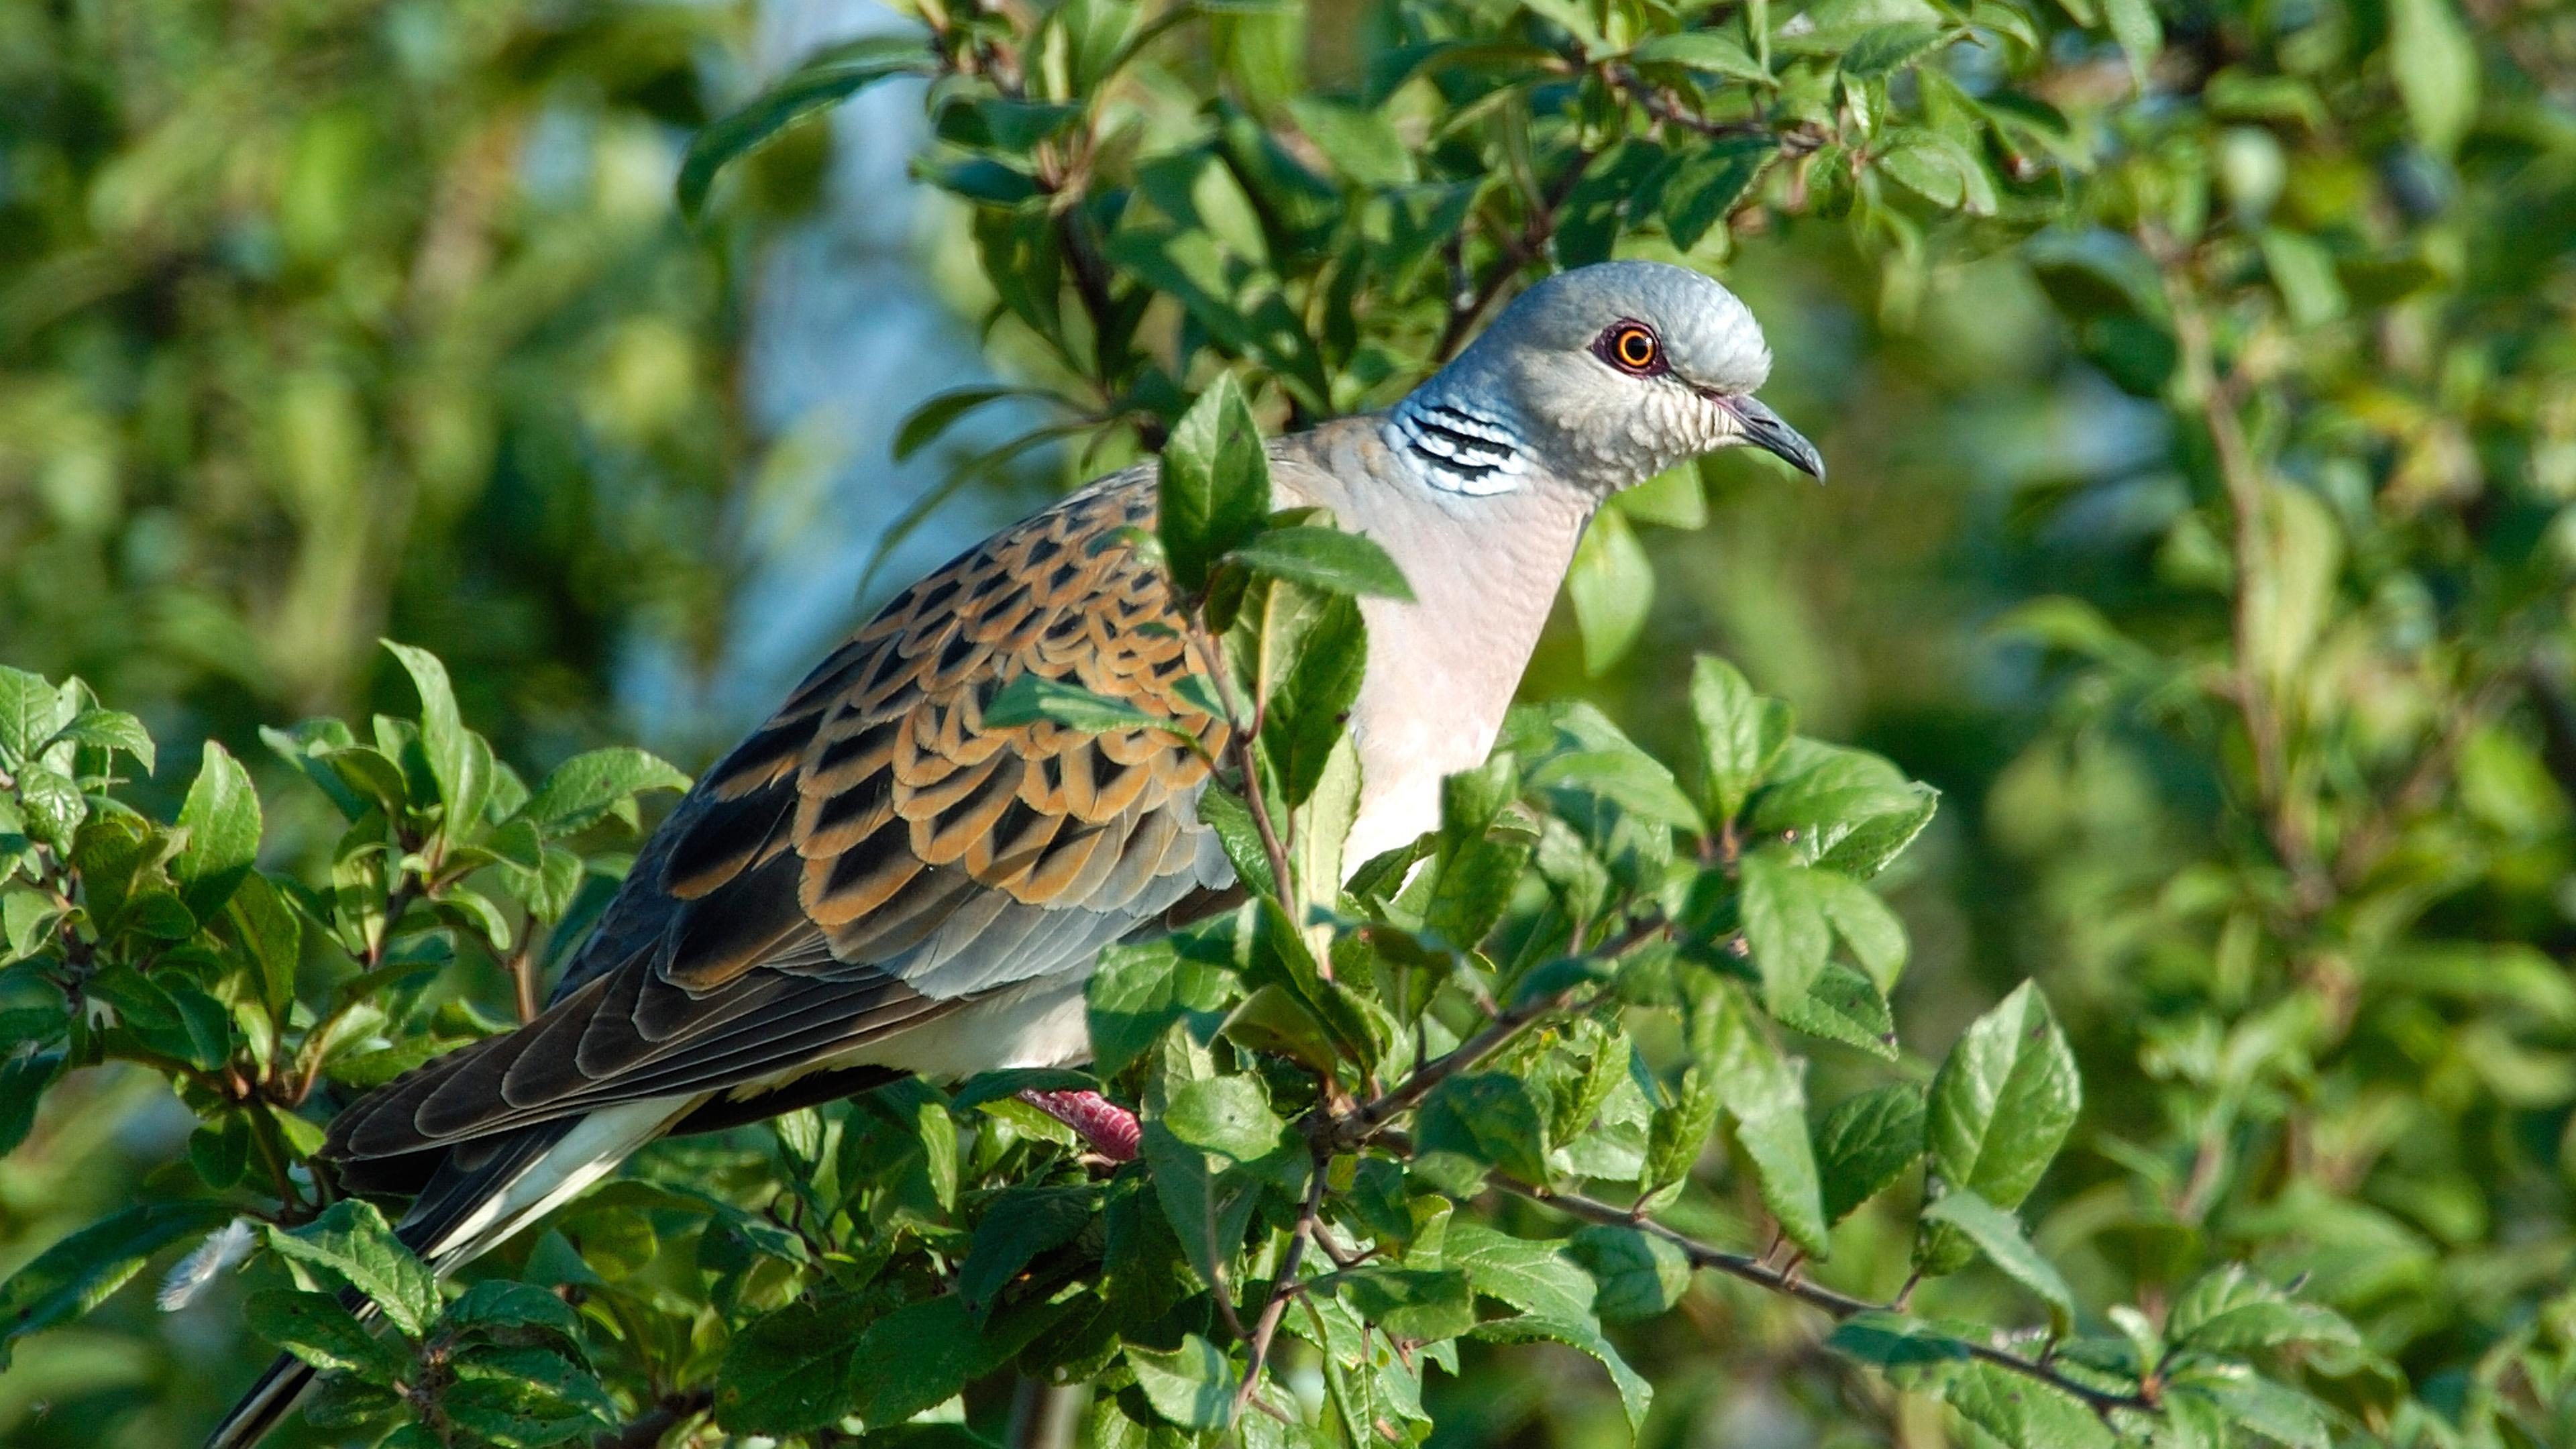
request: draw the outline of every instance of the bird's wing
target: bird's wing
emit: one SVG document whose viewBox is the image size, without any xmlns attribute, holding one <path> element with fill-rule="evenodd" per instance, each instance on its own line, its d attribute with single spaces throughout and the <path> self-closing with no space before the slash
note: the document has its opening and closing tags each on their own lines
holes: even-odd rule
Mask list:
<svg viewBox="0 0 2576 1449">
<path fill-rule="evenodd" d="M 1226 726 L 1189 705 L 1177 687 L 1198 664 L 1157 569 L 1130 549 L 1119 530 L 1152 526 L 1155 494 L 1149 469 L 1109 480 L 979 546 L 900 595 L 802 682 L 782 710 L 704 776 L 652 839 L 544 1013 L 523 1028 L 438 1059 L 351 1106 L 332 1126 L 327 1153 L 348 1162 L 402 1156 L 615 1104 L 773 1082 L 1016 981 L 1087 969 L 1098 950 L 1232 876 L 1194 804 L 1208 767 L 1185 742 L 1158 728 L 1087 734 L 1049 722 L 993 728 L 982 713 L 1003 685 L 1028 671 L 1130 703 L 1216 748 Z"/>
</svg>

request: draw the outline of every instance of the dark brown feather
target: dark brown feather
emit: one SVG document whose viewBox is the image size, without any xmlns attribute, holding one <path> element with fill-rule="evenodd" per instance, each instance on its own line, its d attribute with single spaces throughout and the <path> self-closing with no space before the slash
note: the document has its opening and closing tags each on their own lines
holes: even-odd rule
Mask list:
<svg viewBox="0 0 2576 1449">
<path fill-rule="evenodd" d="M 782 1090 L 735 1099 L 734 1089 L 782 1080 L 1030 975 L 1088 965 L 1057 958 L 1157 924 L 1164 909 L 1216 886 L 1193 801 L 1208 772 L 1203 756 L 1166 731 L 1130 730 L 1095 738 L 1048 722 L 999 729 L 983 723 L 987 703 L 1014 676 L 1029 671 L 1123 699 L 1215 751 L 1226 729 L 1178 694 L 1179 679 L 1196 667 L 1159 572 L 1110 535 L 1153 522 L 1151 476 L 1138 472 L 1094 488 L 976 548 L 898 596 L 805 678 L 778 713 L 708 772 L 647 846 L 544 1014 L 527 1026 L 436 1060 L 353 1105 L 330 1129 L 329 1155 L 418 1181 L 401 1159 L 482 1140 L 532 1144 L 537 1125 L 623 1102 L 715 1091 L 708 1122 L 808 1099 Z M 480 1180 L 461 1157 L 436 1182 Z"/>
</svg>

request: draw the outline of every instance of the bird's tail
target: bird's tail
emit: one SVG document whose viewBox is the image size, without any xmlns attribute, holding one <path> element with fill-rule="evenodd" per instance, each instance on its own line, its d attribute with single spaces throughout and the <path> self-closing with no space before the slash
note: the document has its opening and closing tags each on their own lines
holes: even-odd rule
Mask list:
<svg viewBox="0 0 2576 1449">
<path fill-rule="evenodd" d="M 255 1444 L 290 1413 L 318 1373 L 313 1366 L 291 1355 L 280 1355 L 236 1405 L 208 1439 L 208 1449 L 245 1449 Z"/>
<path fill-rule="evenodd" d="M 590 1185 L 699 1104 L 700 1096 L 623 1103 L 578 1117 L 541 1123 L 450 1149 L 396 1229 L 396 1235 L 442 1277 L 505 1240 Z M 288 1415 L 315 1380 L 316 1369 L 293 1356 L 279 1356 L 208 1438 L 205 1449 L 249 1449 Z M 353 1294 L 343 1298 L 362 1318 L 372 1318 L 375 1306 Z"/>
</svg>

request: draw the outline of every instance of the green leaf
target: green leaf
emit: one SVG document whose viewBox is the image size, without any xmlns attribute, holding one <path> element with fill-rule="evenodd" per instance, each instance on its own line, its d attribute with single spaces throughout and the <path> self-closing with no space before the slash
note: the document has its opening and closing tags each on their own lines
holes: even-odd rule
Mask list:
<svg viewBox="0 0 2576 1449">
<path fill-rule="evenodd" d="M 1162 1353 L 1130 1343 L 1125 1353 L 1138 1385 L 1157 1414 L 1180 1428 L 1205 1431 L 1223 1430 L 1232 1422 L 1234 1401 L 1241 1377 L 1226 1354 L 1196 1333 L 1186 1334 L 1179 1349 Z"/>
<path fill-rule="evenodd" d="M 389 1387 L 412 1369 L 412 1356 L 393 1343 L 382 1340 L 340 1304 L 335 1294 L 273 1289 L 252 1294 L 245 1305 L 245 1318 L 252 1330 L 268 1342 L 318 1368 L 351 1372 L 368 1382 Z"/>
<path fill-rule="evenodd" d="M 333 1205 L 314 1221 L 290 1232 L 271 1224 L 263 1228 L 267 1246 L 284 1258 L 331 1273 L 368 1298 L 404 1333 L 417 1339 L 439 1314 L 439 1296 L 433 1274 L 392 1232 L 374 1205 L 359 1199 L 345 1199 Z"/>
<path fill-rule="evenodd" d="M 1581 1320 L 1593 1317 L 1597 1291 L 1594 1281 L 1554 1243 L 1519 1238 L 1473 1220 L 1452 1220 L 1444 1241 L 1442 1263 L 1465 1272 L 1476 1291 L 1520 1310 L 1562 1320 Z"/>
<path fill-rule="evenodd" d="M 2083 1402 L 2062 1391 L 1988 1362 L 1973 1362 L 1946 1382 L 1943 1395 L 1960 1416 L 2010 1449 L 2109 1449 L 2117 1442 L 2111 1430 Z"/>
<path fill-rule="evenodd" d="M 944 1402 L 1017 1349 L 1018 1345 L 979 1330 L 963 1300 L 952 1293 L 903 1305 L 873 1322 L 860 1338 L 847 1368 L 855 1409 L 871 1427 L 899 1424 Z"/>
<path fill-rule="evenodd" d="M 1831 1109 L 1815 1129 L 1814 1149 L 1821 1185 L 1823 1210 L 1828 1225 L 1840 1222 L 1863 1203 L 1895 1183 L 1925 1153 L 1925 1089 L 1911 1084 L 1892 1084 L 1856 1094 Z"/>
<path fill-rule="evenodd" d="M 1611 509 L 1595 512 L 1577 548 L 1565 582 L 1582 641 L 1586 672 L 1598 676 L 1627 654 L 1642 632 L 1654 598 L 1655 572 L 1626 517 Z"/>
<path fill-rule="evenodd" d="M 139 1272 L 154 1253 L 174 1242 L 206 1232 L 234 1215 L 230 1207 L 207 1200 L 143 1204 L 69 1235 L 37 1255 L 0 1286 L 0 1369 L 5 1369 L 18 1339 L 86 1315 Z"/>
<path fill-rule="evenodd" d="M 31 1131 L 44 1093 L 60 1075 L 66 1061 L 64 1053 L 52 1051 L 30 1051 L 14 1046 L 0 1060 L 0 1157 L 17 1149 Z M 0 1344 L 0 1368 L 6 1368 L 5 1344 Z"/>
<path fill-rule="evenodd" d="M 1689 691 L 1689 702 L 1698 745 L 1702 779 L 1702 805 L 1711 823 L 1733 820 L 1773 768 L 1794 732 L 1794 713 L 1784 702 L 1757 695 L 1733 664 L 1705 653 L 1695 658 Z"/>
<path fill-rule="evenodd" d="M 443 662 L 428 651 L 385 639 L 384 646 L 397 657 L 413 681 L 421 699 L 420 741 L 445 810 L 444 833 L 450 841 L 463 841 L 481 822 L 482 807 L 492 785 L 492 762 L 488 746 L 464 727 Z"/>
<path fill-rule="evenodd" d="M 204 1070 L 218 1070 L 230 1053 L 230 1027 L 222 1008 L 183 973 L 157 973 L 149 978 L 120 963 L 99 969 L 84 984 L 85 995 L 114 1009 L 117 1027 L 145 1049 L 169 1056 Z"/>
<path fill-rule="evenodd" d="M 1614 494 L 1607 505 L 1625 513 L 1632 522 L 1686 530 L 1702 528 L 1708 521 L 1708 500 L 1697 460 L 1675 466 L 1635 486 Z"/>
<path fill-rule="evenodd" d="M 1971 1190 L 2000 1208 L 2017 1207 L 2037 1183 L 2073 1125 L 2080 1106 L 2080 1082 L 2068 1043 L 2034 984 L 2026 982 L 1971 1026 L 1952 1050 L 1934 1079 L 1927 1111 L 1927 1141 L 1934 1170 L 1948 1187 Z M 1953 1271 L 1965 1261 L 1965 1243 L 1933 1229 L 1917 1247 L 1917 1260 L 1929 1271 Z"/>
<path fill-rule="evenodd" d="M 1825 967 L 1832 940 L 1815 869 L 1796 864 L 1784 850 L 1767 847 L 1744 856 L 1740 863 L 1740 913 L 1744 938 L 1763 983 L 1764 999 L 1776 1015 L 1806 997 Z"/>
<path fill-rule="evenodd" d="M 1425 1152 L 1452 1152 L 1498 1168 L 1527 1183 L 1543 1183 L 1547 1180 L 1545 1114 L 1530 1084 L 1514 1075 L 1497 1071 L 1460 1074 L 1439 1084 L 1424 1100 L 1417 1118 L 1416 1143 Z"/>
<path fill-rule="evenodd" d="M 36 674 L 0 665 L 0 769 L 16 770 L 36 757 L 47 742 L 76 715 L 78 691 L 60 689 Z"/>
<path fill-rule="evenodd" d="M 717 1418 L 729 1432 L 747 1435 L 791 1435 L 819 1429 L 855 1411 L 856 1392 L 848 1377 L 870 1316 L 868 1300 L 842 1295 L 803 1296 L 733 1333 L 718 1380 Z"/>
<path fill-rule="evenodd" d="M 1948 136 L 1913 127 L 1892 132 L 1873 163 L 1888 176 L 1937 205 L 1966 211 L 1969 215 L 1990 216 L 1996 211 L 1999 201 L 1983 162 L 1963 144 Z"/>
<path fill-rule="evenodd" d="M 1299 95 L 1287 99 L 1286 107 L 1300 129 L 1340 175 L 1358 186 L 1374 189 L 1412 185 L 1418 178 L 1412 152 L 1384 114 L 1319 96 Z"/>
<path fill-rule="evenodd" d="M 156 751 L 152 737 L 135 715 L 121 711 L 92 708 L 82 710 L 37 748 L 36 753 L 42 753 L 53 744 L 66 741 L 107 750 L 121 750 L 134 757 L 148 776 L 155 769 Z"/>
<path fill-rule="evenodd" d="M 1909 948 L 1904 925 L 1879 896 L 1852 878 L 1826 871 L 1813 880 L 1825 915 L 1837 935 L 1881 994 L 1893 991 L 1906 963 Z"/>
<path fill-rule="evenodd" d="M 1806 863 L 1825 866 L 1863 880 L 1875 874 L 1907 846 L 1931 819 L 1939 798 L 1936 791 L 1906 779 L 1890 762 L 1874 754 L 1799 738 L 1791 741 L 1751 803 L 1747 823 L 1754 834 L 1777 835 Z"/>
<path fill-rule="evenodd" d="M 273 882 L 255 872 L 246 875 L 232 892 L 224 912 L 235 937 L 259 967 L 261 998 L 273 1016 L 282 1020 L 293 1004 L 297 971 L 301 961 L 303 921 L 285 895 Z"/>
<path fill-rule="evenodd" d="M 1366 1323 L 1393 1337 L 1421 1343 L 1453 1339 L 1475 1328 L 1474 1293 L 1467 1273 L 1454 1268 L 1435 1270 L 1371 1265 L 1332 1275 L 1328 1282 Z"/>
<path fill-rule="evenodd" d="M 1087 1185 L 1058 1187 L 1022 1186 L 1007 1189 L 993 1200 L 978 1225 L 972 1245 L 958 1271 L 957 1291 L 978 1319 L 988 1316 L 1006 1286 L 1037 1256 L 1074 1240 L 1095 1217 L 1103 1201 L 1101 1190 Z"/>
<path fill-rule="evenodd" d="M 1580 1229 L 1568 1240 L 1566 1252 L 1596 1280 L 1596 1312 L 1605 1321 L 1641 1320 L 1658 1316 L 1670 1309 L 1688 1288 L 1693 1270 L 1687 1255 L 1671 1241 L 1633 1227 L 1593 1224 Z"/>
<path fill-rule="evenodd" d="M 1712 30 L 1693 30 L 1648 37 L 1629 50 L 1628 59 L 1634 63 L 1674 65 L 1767 86 L 1773 83 L 1770 73 L 1732 37 Z"/>
<path fill-rule="evenodd" d="M 1710 1074 L 1726 1112 L 1734 1120 L 1737 1140 L 1750 1160 L 1760 1193 L 1783 1233 L 1820 1260 L 1829 1255 L 1830 1245 L 1807 1121 L 1801 1066 L 1783 1058 L 1756 1020 L 1742 993 L 1730 984 L 1713 984 L 1694 1004 L 1689 1025 L 1694 1056 Z"/>
<path fill-rule="evenodd" d="M 696 220 L 718 171 L 734 159 L 755 150 L 797 120 L 833 106 L 869 84 L 896 75 L 934 73 L 938 59 L 920 39 L 908 36 L 870 36 L 836 45 L 820 52 L 744 107 L 701 129 L 692 139 L 676 180 L 676 198 L 682 217 Z"/>
<path fill-rule="evenodd" d="M 1480 1323 L 1472 1336 L 1481 1340 L 1504 1343 L 1554 1342 L 1564 1344 L 1597 1359 L 1609 1373 L 1618 1394 L 1633 1442 L 1641 1429 L 1653 1399 L 1653 1387 L 1631 1367 L 1590 1318 L 1564 1318 L 1535 1312 Z"/>
<path fill-rule="evenodd" d="M 982 710 L 982 721 L 987 727 L 1007 730 L 1049 720 L 1084 734 L 1102 734 L 1141 729 L 1171 731 L 1173 722 L 1125 701 L 1110 698 L 1077 685 L 1025 671 L 1006 683 Z"/>
<path fill-rule="evenodd" d="M 1270 1108 L 1268 1095 L 1259 1077 L 1246 1074 L 1205 1078 L 1175 1088 L 1158 1118 L 1176 1140 L 1205 1153 L 1221 1168 L 1244 1167 L 1258 1170 L 1295 1151 L 1296 1142 L 1287 1125 Z"/>
<path fill-rule="evenodd" d="M 1650 1189 L 1650 1206 L 1659 1206 L 1675 1194 L 1702 1153 L 1715 1127 L 1722 1104 L 1710 1072 L 1696 1065 L 1686 1069 L 1670 1103 L 1657 1109 L 1650 1123 L 1647 1153 L 1640 1184 Z"/>
<path fill-rule="evenodd" d="M 240 1181 L 246 1169 L 252 1143 L 252 1135 L 248 1119 L 241 1113 L 233 1112 L 216 1121 L 202 1123 L 189 1135 L 189 1161 L 207 1185 L 219 1191 L 231 1188 Z"/>
<path fill-rule="evenodd" d="M 1899 1313 L 1870 1309 L 1837 1323 L 1824 1342 L 1826 1348 L 1880 1369 L 1897 1369 L 1970 1361 L 1973 1351 L 1970 1343 L 1936 1325 Z"/>
<path fill-rule="evenodd" d="M 2105 21 L 2127 59 L 2135 88 L 2142 97 L 2145 92 L 2151 67 L 2163 46 L 2163 27 L 2151 0 L 2102 0 Z"/>
<path fill-rule="evenodd" d="M 984 405 L 1007 397 L 1032 395 L 1030 389 L 1005 386 L 985 385 L 957 388 L 935 394 L 917 407 L 900 422 L 892 448 L 893 461 L 903 462 L 940 437 L 965 414 Z"/>
<path fill-rule="evenodd" d="M 2359 1346 L 2359 1338 L 2351 1324 L 2330 1308 L 2294 1299 L 2241 1264 L 2231 1264 L 2200 1277 L 2176 1298 L 2167 1321 L 2167 1335 L 2182 1349 L 2218 1354 L 2238 1354 L 2295 1343 Z"/>
<path fill-rule="evenodd" d="M 1962 1231 L 1994 1265 L 2049 1306 L 2052 1334 L 2062 1337 L 2072 1330 L 2075 1308 L 2072 1292 L 2060 1272 L 2030 1245 L 2017 1218 L 1972 1191 L 1954 1186 L 1925 1208 L 1923 1221 L 1950 1225 Z"/>
<path fill-rule="evenodd" d="M 1263 1183 L 1249 1173 L 1211 1170 L 1207 1156 L 1185 1145 L 1149 1118 L 1141 1135 L 1141 1149 L 1163 1213 L 1191 1268 L 1211 1287 L 1227 1282 L 1231 1258 L 1241 1248 L 1253 1213 L 1264 1191 Z"/>
<path fill-rule="evenodd" d="M 1874 26 L 1858 35 L 1843 52 L 1839 65 L 1843 75 L 1858 80 L 1880 80 L 1911 67 L 1947 42 L 1942 27 L 1926 22 L 1908 21 Z"/>
<path fill-rule="evenodd" d="M 1829 962 L 1811 985 L 1806 996 L 1791 1001 L 1773 1015 L 1783 1026 L 1852 1046 L 1893 1062 L 1899 1056 L 1890 1004 L 1867 977 L 1839 962 Z"/>
<path fill-rule="evenodd" d="M 1271 768 L 1271 784 L 1292 809 L 1305 804 L 1321 781 L 1361 687 L 1369 655 L 1360 606 L 1350 597 L 1335 595 L 1301 619 L 1294 640 L 1274 641 L 1290 651 L 1282 669 L 1275 666 L 1260 740 Z"/>
<path fill-rule="evenodd" d="M 1104 1077 L 1114 1076 L 1152 1047 L 1170 1025 L 1192 1015 L 1209 1014 L 1211 1026 L 1235 993 L 1236 983 L 1220 963 L 1190 955 L 1190 943 L 1168 938 L 1105 950 L 1088 985 L 1087 1017 L 1096 1070 Z"/>
<path fill-rule="evenodd" d="M 555 1342 L 578 1352 L 582 1341 L 579 1315 L 560 1297 L 532 1284 L 493 1278 L 472 1285 L 446 1308 L 442 1324 L 461 1333 L 507 1343 Z"/>
<path fill-rule="evenodd" d="M 1204 592 L 1214 563 L 1261 532 L 1272 505 L 1266 450 L 1247 401 L 1231 374 L 1220 377 L 1173 427 L 1161 459 L 1157 528 L 1172 580 L 1180 592 L 1193 597 Z"/>
<path fill-rule="evenodd" d="M 571 757 L 550 771 L 518 813 L 548 836 L 562 836 L 585 828 L 640 792 L 663 789 L 685 791 L 690 785 L 689 777 L 654 755 L 638 748 L 599 749 Z"/>
<path fill-rule="evenodd" d="M 47 766 L 32 764 L 21 767 L 16 781 L 18 802 L 23 810 L 26 833 L 37 840 L 61 848 L 69 845 L 90 813 L 88 802 L 75 780 Z"/>
<path fill-rule="evenodd" d="M 2267 268 L 2293 325 L 2312 328 L 2339 319 L 2348 309 L 2348 302 L 2337 274 L 2333 256 L 2322 243 L 2302 233 L 2279 227 L 2266 227 L 2256 236 Z"/>
<path fill-rule="evenodd" d="M 1375 542 L 1363 535 L 1321 526 L 1299 525 L 1270 529 L 1235 547 L 1227 556 L 1254 571 L 1334 594 L 1413 601 L 1415 594 L 1390 556 Z"/>
<path fill-rule="evenodd" d="M 261 805 L 246 769 L 218 743 L 209 739 L 204 745 L 200 772 L 189 790 L 176 823 L 187 839 L 170 863 L 170 874 L 179 884 L 184 902 L 199 919 L 208 919 L 221 909 L 252 871 L 263 832 Z"/>
<path fill-rule="evenodd" d="M 1612 748 L 1578 750 L 1552 754 L 1529 770 L 1527 783 L 1536 788 L 1562 788 L 1594 794 L 1645 820 L 1699 834 L 1707 827 L 1701 813 L 1665 766 L 1621 737 Z"/>
<path fill-rule="evenodd" d="M 1675 246 L 1686 251 L 1696 247 L 1711 229 L 1723 224 L 1754 188 L 1779 153 L 1779 141 L 1767 134 L 1753 137 L 1724 137 L 1693 145 L 1681 157 L 1663 186 L 1661 200 L 1663 226 Z"/>
<path fill-rule="evenodd" d="M 2241 1365 L 2203 1367 L 2174 1379 L 2169 1392 L 2178 1397 L 2200 1399 L 2215 1407 L 2228 1420 L 2291 1449 L 2329 1449 L 2333 1437 L 2321 1408 L 2309 1396 L 2258 1377 Z"/>
<path fill-rule="evenodd" d="M 2388 58 L 2409 122 L 2426 151 L 2448 158 L 2468 132 L 2476 117 L 2480 83 L 2478 55 L 2472 34 L 2449 0 L 2390 0 Z"/>
</svg>

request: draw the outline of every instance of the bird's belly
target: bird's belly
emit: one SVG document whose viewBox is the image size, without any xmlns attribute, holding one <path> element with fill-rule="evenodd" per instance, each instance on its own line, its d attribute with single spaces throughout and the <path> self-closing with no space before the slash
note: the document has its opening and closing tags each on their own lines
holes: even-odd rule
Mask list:
<svg viewBox="0 0 2576 1449">
<path fill-rule="evenodd" d="M 940 1080 L 952 1080 L 991 1070 L 1061 1066 L 1088 1060 L 1091 1054 L 1085 1011 L 1087 968 L 1075 974 L 1047 977 L 985 996 L 920 1026 L 868 1043 L 838 1065 L 880 1065 Z"/>
</svg>

